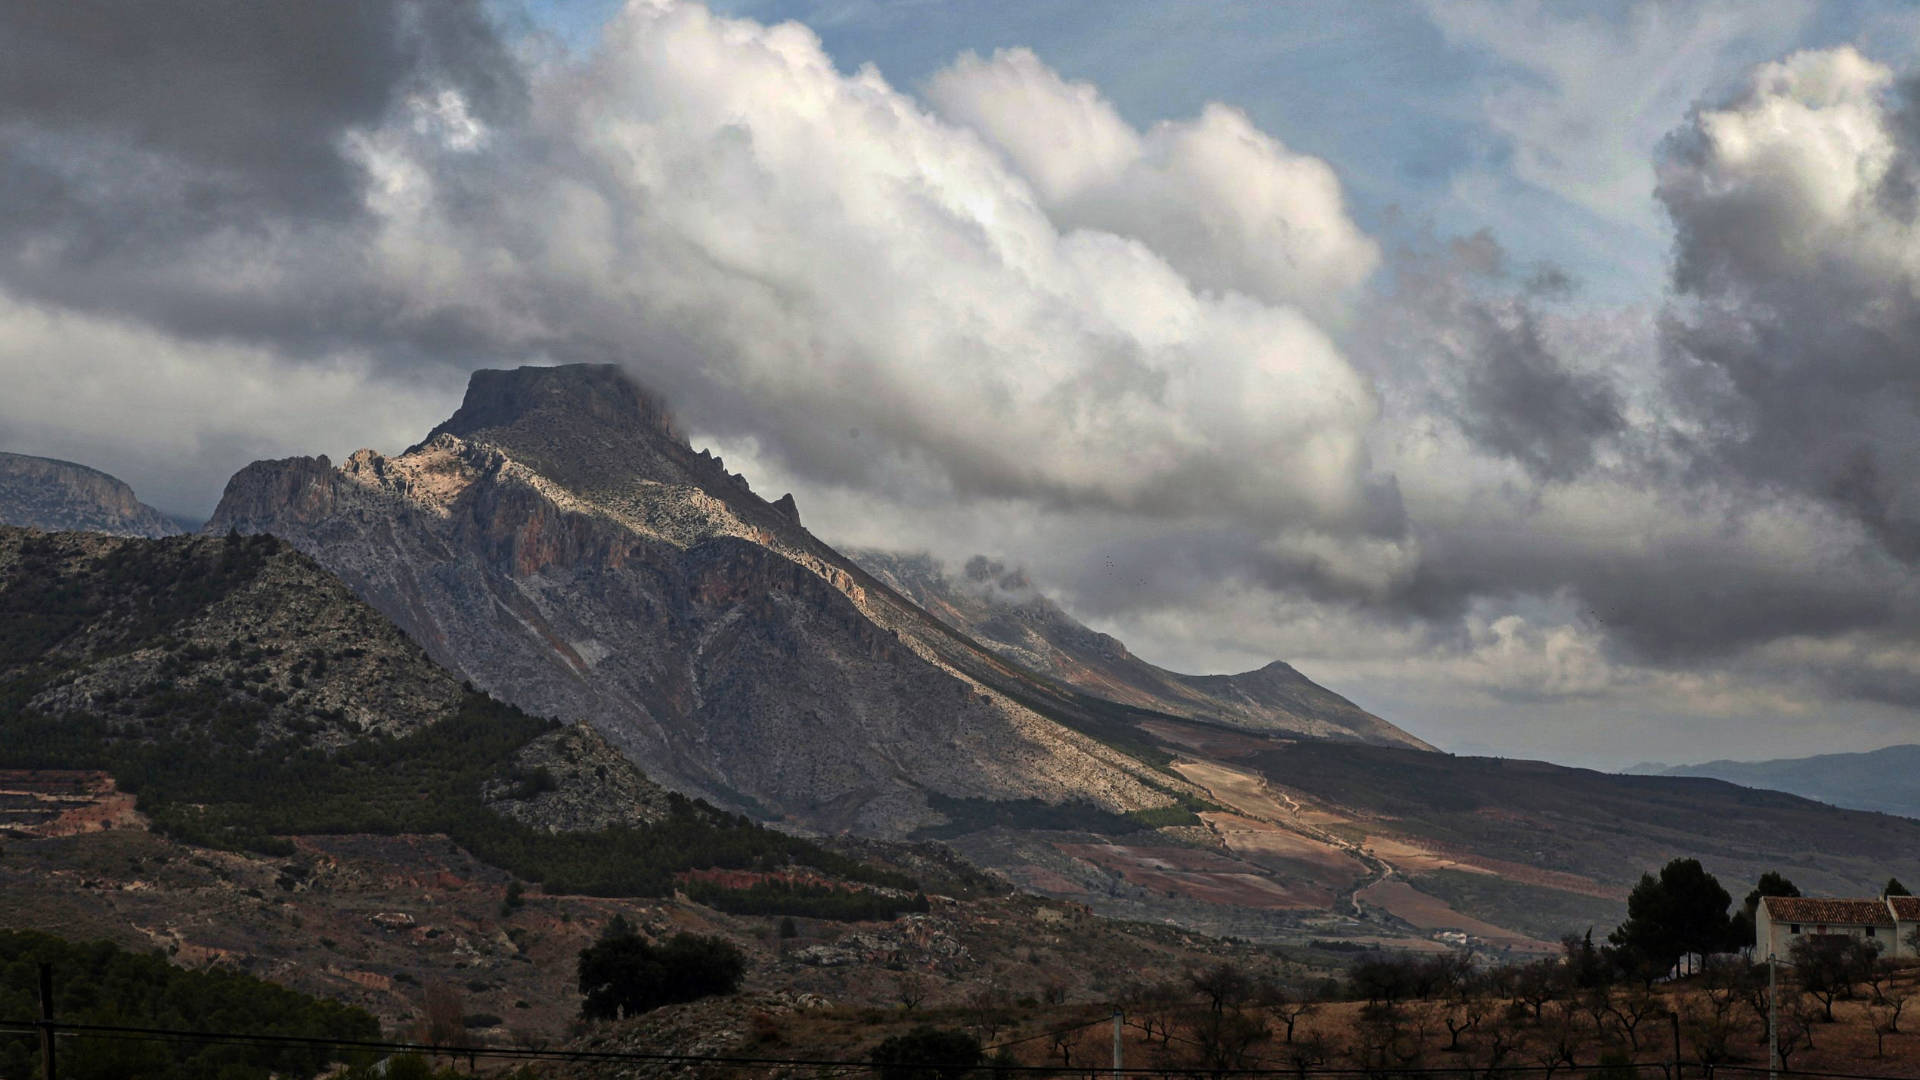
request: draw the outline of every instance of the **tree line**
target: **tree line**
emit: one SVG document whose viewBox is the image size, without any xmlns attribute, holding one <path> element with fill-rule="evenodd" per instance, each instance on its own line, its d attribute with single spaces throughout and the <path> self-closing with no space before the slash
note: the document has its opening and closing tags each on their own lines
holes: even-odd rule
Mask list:
<svg viewBox="0 0 1920 1080">
<path fill-rule="evenodd" d="M 890 893 L 841 888 L 831 885 L 782 881 L 761 881 L 745 887 L 729 887 L 712 882 L 695 880 L 684 883 L 682 889 L 691 900 L 730 914 L 797 916 L 839 921 L 875 921 L 892 919 L 903 913 L 925 913 L 931 909 L 927 895 L 919 892 L 906 896 Z"/>
<path fill-rule="evenodd" d="M 52 964 L 55 1018 L 67 1022 L 358 1040 L 379 1039 L 379 1022 L 364 1010 L 300 993 L 240 972 L 213 968 L 196 971 L 176 967 L 157 954 L 131 952 L 107 942 L 75 943 L 41 932 L 0 930 L 0 1017 L 38 1017 L 38 967 Z M 80 1039 L 61 1042 L 59 1075 L 77 1080 L 121 1080 L 130 1076 L 157 1080 L 192 1080 L 216 1076 L 226 1080 L 266 1080 L 270 1077 L 312 1077 L 327 1068 L 336 1055 L 323 1048 L 299 1045 L 234 1045 L 187 1042 L 140 1042 L 112 1039 Z M 0 1077 L 39 1075 L 36 1036 L 0 1036 Z"/>
</svg>

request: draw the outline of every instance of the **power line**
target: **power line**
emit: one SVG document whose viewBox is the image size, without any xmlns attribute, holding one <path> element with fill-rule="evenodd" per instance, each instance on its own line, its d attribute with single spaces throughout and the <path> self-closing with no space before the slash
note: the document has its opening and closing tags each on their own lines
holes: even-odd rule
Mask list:
<svg viewBox="0 0 1920 1080">
<path fill-rule="evenodd" d="M 1065 1028 L 1051 1028 L 1035 1035 L 992 1045 L 982 1048 L 983 1054 L 1052 1037 L 1066 1035 L 1110 1022 L 1111 1016 L 1104 1016 L 1084 1024 Z"/>
<path fill-rule="evenodd" d="M 704 1054 L 656 1054 L 634 1051 L 440 1044 L 259 1033 L 215 1032 L 167 1028 L 0 1019 L 0 1032 L 29 1035 L 48 1030 L 68 1038 L 267 1047 L 295 1047 L 419 1054 L 454 1058 L 581 1062 L 623 1062 L 717 1067 L 833 1069 L 840 1076 L 855 1070 L 876 1070 L 882 1066 L 869 1060 L 745 1057 Z M 1379 1070 L 1355 1067 L 1303 1067 L 1217 1068 L 1204 1066 L 1123 1068 L 1119 1075 L 1138 1077 L 1332 1077 L 1377 1075 Z M 1408 1076 L 1514 1075 L 1546 1072 L 1545 1067 L 1533 1065 L 1489 1066 L 1454 1066 L 1394 1067 L 1394 1074 Z M 1003 1065 L 987 1067 L 998 1073 L 1061 1075 L 1087 1073 L 1113 1074 L 1116 1070 L 1094 1065 L 1079 1067 Z M 1886 1074 L 1798 1070 L 1793 1075 L 1821 1080 L 1900 1080 Z M 995 1045 L 996 1049 L 1081 1030 L 1110 1021 L 1105 1016 L 1092 1022 Z M 1765 1066 L 1715 1064 L 1711 1072 L 1765 1073 Z M 949 1066 L 929 1065 L 925 1068 L 963 1070 L 982 1066 L 956 1063 Z M 1555 1066 L 1552 1071 L 1578 1071 L 1599 1065 Z M 1672 1064 L 1667 1060 L 1629 1064 L 1649 1066 Z"/>
</svg>

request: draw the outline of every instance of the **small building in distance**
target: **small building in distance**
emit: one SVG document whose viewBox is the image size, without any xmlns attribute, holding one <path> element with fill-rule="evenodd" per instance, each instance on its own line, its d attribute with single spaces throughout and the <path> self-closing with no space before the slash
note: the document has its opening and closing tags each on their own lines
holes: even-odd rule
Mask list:
<svg viewBox="0 0 1920 1080">
<path fill-rule="evenodd" d="M 1785 959 L 1790 953 L 1794 941 L 1803 936 L 1842 936 L 1863 939 L 1878 946 L 1881 957 L 1914 957 L 1915 947 L 1905 939 L 1920 923 L 1920 897 L 1884 897 L 1873 899 L 1786 897 L 1762 897 L 1755 914 L 1756 957 L 1763 959 L 1770 955 Z"/>
<path fill-rule="evenodd" d="M 1916 949 L 1913 937 L 1920 929 L 1920 896 L 1889 896 L 1887 901 L 1894 915 L 1896 942 L 1900 950 L 1888 955 L 1903 956 L 1920 956 L 1920 949 Z"/>
</svg>

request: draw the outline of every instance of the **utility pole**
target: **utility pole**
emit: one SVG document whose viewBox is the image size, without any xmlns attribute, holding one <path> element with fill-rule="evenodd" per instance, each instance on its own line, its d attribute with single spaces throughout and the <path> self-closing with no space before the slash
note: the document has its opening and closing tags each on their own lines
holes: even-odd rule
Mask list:
<svg viewBox="0 0 1920 1080">
<path fill-rule="evenodd" d="M 38 966 L 41 1019 L 39 1023 L 40 1045 L 43 1065 L 42 1074 L 43 1080 L 55 1080 L 56 1076 L 52 976 L 52 964 L 42 962 Z"/>
<path fill-rule="evenodd" d="M 1776 956 L 1770 951 L 1767 960 L 1769 976 L 1769 1000 L 1768 1037 L 1770 1054 L 1769 1063 L 1769 1080 L 1777 1080 L 1781 1065 L 1779 1049 L 1778 1028 L 1777 971 Z"/>
<path fill-rule="evenodd" d="M 1123 1069 L 1122 1030 L 1123 1024 L 1123 1012 L 1117 1008 L 1112 1012 L 1112 1072 L 1113 1080 L 1121 1080 Z"/>
<path fill-rule="evenodd" d="M 1673 1074 L 1674 1080 L 1681 1080 L 1683 1067 L 1681 1044 L 1680 1018 L 1677 1010 L 1671 1010 L 1669 1014 L 1673 1043 L 1674 1065 Z"/>
</svg>

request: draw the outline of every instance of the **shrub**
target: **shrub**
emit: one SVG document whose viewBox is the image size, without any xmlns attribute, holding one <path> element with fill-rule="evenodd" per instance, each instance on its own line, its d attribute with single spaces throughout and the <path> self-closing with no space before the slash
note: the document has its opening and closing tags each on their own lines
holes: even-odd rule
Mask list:
<svg viewBox="0 0 1920 1080">
<path fill-rule="evenodd" d="M 648 942 L 635 933 L 614 933 L 579 953 L 578 984 L 583 997 L 582 1016 L 593 1020 L 637 1015 L 664 1006 L 735 992 L 745 972 L 744 954 L 724 939 L 679 933 L 660 946 Z"/>
<path fill-rule="evenodd" d="M 979 1041 L 965 1032 L 920 1026 L 905 1034 L 888 1038 L 871 1052 L 870 1059 L 877 1067 L 879 1080 L 957 1080 L 981 1062 L 982 1050 Z"/>
</svg>

